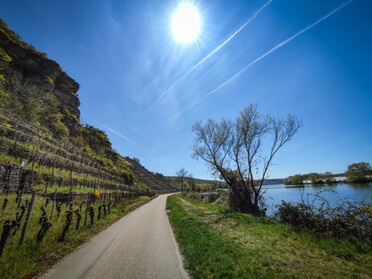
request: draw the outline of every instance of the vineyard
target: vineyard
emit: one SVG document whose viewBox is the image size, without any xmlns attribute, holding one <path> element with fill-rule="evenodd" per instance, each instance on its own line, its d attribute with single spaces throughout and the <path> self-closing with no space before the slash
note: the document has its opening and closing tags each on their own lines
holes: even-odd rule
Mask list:
<svg viewBox="0 0 372 279">
<path fill-rule="evenodd" d="M 94 190 L 109 192 L 116 191 L 136 192 L 146 184 L 145 190 L 155 192 L 168 192 L 174 190 L 170 185 L 158 179 L 136 161 L 126 158 L 125 162 L 138 179 L 137 184 L 131 179 L 117 175 L 115 168 L 108 168 L 99 160 L 90 156 L 78 148 L 66 141 L 54 139 L 48 130 L 36 125 L 31 124 L 15 117 L 12 113 L 0 109 L 0 161 L 8 163 L 0 165 L 1 184 L 4 191 L 30 190 L 32 188 L 45 194 L 57 190 L 61 192 L 84 191 L 88 188 Z"/>
<path fill-rule="evenodd" d="M 64 246 L 93 233 L 101 227 L 123 215 L 131 204 L 148 199 L 158 193 L 175 191 L 170 185 L 160 180 L 136 161 L 128 158 L 124 159 L 127 165 L 136 177 L 132 180 L 119 176 L 114 168 L 108 168 L 98 159 L 93 157 L 66 141 L 55 139 L 49 131 L 40 126 L 29 123 L 4 110 L 0 110 L 0 232 L 0 264 L 6 268 L 1 270 L 0 278 L 6 278 L 10 273 L 6 271 L 15 270 L 25 263 L 16 258 L 30 253 L 30 249 L 51 251 L 46 247 L 59 247 L 60 251 L 56 255 L 64 255 Z"/>
</svg>

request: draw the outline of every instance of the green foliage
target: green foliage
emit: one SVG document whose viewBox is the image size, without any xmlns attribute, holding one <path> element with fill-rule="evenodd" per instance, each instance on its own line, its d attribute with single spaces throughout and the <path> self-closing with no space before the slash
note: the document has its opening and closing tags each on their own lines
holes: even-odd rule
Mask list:
<svg viewBox="0 0 372 279">
<path fill-rule="evenodd" d="M 4 49 L 0 47 L 0 59 L 2 59 L 2 60 L 7 62 L 11 62 L 12 60 L 11 56 L 8 55 L 4 50 Z"/>
<path fill-rule="evenodd" d="M 292 176 L 290 176 L 288 177 L 283 180 L 283 183 L 287 185 L 299 185 L 303 184 L 303 180 L 304 180 L 303 176 L 299 174 Z"/>
<path fill-rule="evenodd" d="M 362 182 L 372 180 L 372 173 L 372 169 L 370 164 L 365 162 L 359 162 L 361 163 L 356 163 L 349 165 L 345 175 L 350 182 Z"/>
<path fill-rule="evenodd" d="M 84 140 L 82 136 L 77 136 L 79 137 L 72 137 L 70 138 L 70 142 L 75 146 L 83 150 L 84 148 Z M 88 151 L 87 153 L 89 154 Z"/>
<path fill-rule="evenodd" d="M 0 32 L 1 32 L 6 36 L 8 40 L 24 49 L 26 49 L 32 51 L 32 52 L 37 54 L 44 58 L 46 58 L 46 53 L 37 51 L 34 46 L 33 46 L 22 41 L 20 36 L 8 27 L 6 23 L 1 19 L 0 20 Z"/>
<path fill-rule="evenodd" d="M 55 122 L 51 125 L 50 124 L 50 129 L 54 135 L 58 138 L 65 139 L 67 139 L 69 135 L 69 130 L 64 123 L 62 123 L 60 119 L 59 120 Z M 58 117 L 55 118 L 58 119 Z"/>
<path fill-rule="evenodd" d="M 311 184 L 331 183 L 335 183 L 335 181 L 334 177 L 341 176 L 344 174 L 333 174 L 330 172 L 326 172 L 323 174 L 318 173 L 298 174 L 288 177 L 283 180 L 283 183 L 287 185 L 299 185 L 304 184 L 304 181 L 309 180 Z"/>
<path fill-rule="evenodd" d="M 124 180 L 125 178 L 126 183 L 130 185 L 134 185 L 133 184 L 136 179 L 133 172 L 129 170 L 122 170 L 121 172 L 120 170 L 119 176 L 123 178 Z"/>
<path fill-rule="evenodd" d="M 54 80 L 48 76 L 45 76 L 45 78 L 49 83 L 54 85 Z"/>
<path fill-rule="evenodd" d="M 0 32 L 2 32 L 12 41 L 17 41 L 21 40 L 21 37 L 16 33 L 10 29 L 8 27 L 6 23 L 1 19 L 0 20 Z"/>
<path fill-rule="evenodd" d="M 60 103 L 56 96 L 50 92 L 42 92 L 35 86 L 29 86 L 26 88 L 21 85 L 19 81 L 15 80 L 7 81 L 5 88 L 0 88 L 0 95 L 1 107 L 11 111 L 20 117 L 35 124 L 37 123 L 51 131 L 56 138 L 67 138 L 69 134 L 69 130 L 62 121 L 64 116 L 60 111 Z"/>
<path fill-rule="evenodd" d="M 322 182 L 323 177 L 318 173 L 310 173 L 308 176 L 308 178 L 311 182 L 313 184 L 317 184 Z"/>
<path fill-rule="evenodd" d="M 227 198 L 228 196 L 228 194 L 224 191 L 219 190 L 218 192 L 200 192 L 202 193 L 196 192 L 185 192 L 183 195 L 192 199 L 200 201 L 207 203 L 213 203 L 220 199 L 225 193 Z M 226 205 L 228 204 L 227 202 Z"/>
<path fill-rule="evenodd" d="M 207 191 L 214 190 L 216 189 L 215 185 L 211 184 L 196 184 L 196 191 Z"/>
<path fill-rule="evenodd" d="M 101 130 L 90 125 L 86 124 L 81 129 L 85 145 L 88 145 L 90 148 L 95 154 L 103 156 L 108 155 L 109 158 L 112 159 L 116 157 L 112 149 L 111 144 L 105 132 Z"/>
</svg>

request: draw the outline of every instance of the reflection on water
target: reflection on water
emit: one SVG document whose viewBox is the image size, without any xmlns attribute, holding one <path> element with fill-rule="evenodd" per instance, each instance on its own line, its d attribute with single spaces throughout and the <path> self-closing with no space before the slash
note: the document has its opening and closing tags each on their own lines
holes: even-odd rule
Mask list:
<svg viewBox="0 0 372 279">
<path fill-rule="evenodd" d="M 289 202 L 300 202 L 302 201 L 312 203 L 319 206 L 320 201 L 315 199 L 315 196 L 318 195 L 325 199 L 332 207 L 336 206 L 343 201 L 362 201 L 369 204 L 372 204 L 372 183 L 355 183 L 351 184 L 345 183 L 337 183 L 339 184 L 303 185 L 287 185 L 281 184 L 269 185 L 262 187 L 266 192 L 265 197 L 265 201 L 268 206 L 268 210 L 267 214 L 272 215 L 275 210 L 275 206 L 281 203 L 282 200 Z"/>
</svg>

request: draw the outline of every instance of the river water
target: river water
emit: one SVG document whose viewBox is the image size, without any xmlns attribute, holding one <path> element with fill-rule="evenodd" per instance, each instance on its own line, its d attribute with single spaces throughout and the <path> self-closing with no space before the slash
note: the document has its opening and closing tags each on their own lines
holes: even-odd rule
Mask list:
<svg viewBox="0 0 372 279">
<path fill-rule="evenodd" d="M 306 185 L 287 185 L 281 184 L 265 185 L 262 189 L 266 191 L 264 195 L 267 208 L 267 214 L 272 215 L 276 210 L 275 205 L 281 204 L 282 200 L 289 202 L 303 202 L 318 205 L 321 203 L 320 199 L 315 199 L 318 195 L 328 202 L 331 207 L 335 207 L 343 201 L 362 201 L 368 204 L 372 204 L 372 183 L 355 183 L 351 184 L 345 183 L 336 183 L 338 184 Z"/>
</svg>

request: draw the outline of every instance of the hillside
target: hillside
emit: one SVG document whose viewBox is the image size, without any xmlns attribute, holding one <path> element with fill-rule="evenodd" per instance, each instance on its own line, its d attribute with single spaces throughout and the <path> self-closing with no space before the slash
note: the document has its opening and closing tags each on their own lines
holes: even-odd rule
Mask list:
<svg viewBox="0 0 372 279">
<path fill-rule="evenodd" d="M 60 191 L 75 190 L 88 188 L 121 189 L 135 189 L 143 191 L 164 192 L 175 191 L 173 187 L 167 183 L 158 180 L 154 175 L 141 165 L 128 158 L 124 158 L 114 150 L 105 132 L 90 125 L 81 125 L 80 120 L 80 113 L 79 109 L 80 101 L 78 96 L 79 84 L 65 73 L 57 62 L 47 58 L 45 53 L 38 52 L 34 47 L 22 41 L 19 36 L 0 19 L 0 176 L 3 177 L 2 191 L 7 183 L 9 187 L 21 188 L 21 180 L 30 179 L 29 188 L 33 188 L 47 192 L 52 191 L 58 186 Z M 18 182 L 19 186 L 9 186 L 11 177 Z"/>
<path fill-rule="evenodd" d="M 187 188 L 192 186 L 187 184 L 193 184 L 201 186 L 211 186 L 206 188 L 210 189 L 209 188 L 213 189 L 220 188 L 226 188 L 225 182 L 216 180 L 199 179 L 199 178 L 188 177 L 187 179 L 186 177 L 186 188 Z M 167 176 L 163 178 L 170 184 L 179 189 L 181 189 L 181 182 L 178 176 Z"/>
</svg>

